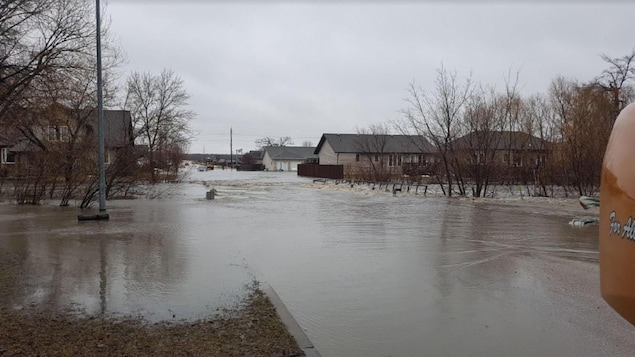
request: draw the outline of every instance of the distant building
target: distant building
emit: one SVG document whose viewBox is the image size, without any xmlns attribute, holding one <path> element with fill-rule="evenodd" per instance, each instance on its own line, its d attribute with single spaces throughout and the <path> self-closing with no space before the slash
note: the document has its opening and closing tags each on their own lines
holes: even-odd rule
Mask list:
<svg viewBox="0 0 635 357">
<path fill-rule="evenodd" d="M 266 147 L 263 147 L 263 163 L 267 171 L 297 171 L 297 165 L 304 163 L 317 162 L 317 156 L 314 152 L 316 147 L 290 146 L 270 146 Z"/>
<path fill-rule="evenodd" d="M 68 144 L 72 140 L 76 143 L 81 143 L 81 147 L 88 148 L 88 144 L 97 142 L 97 110 L 76 111 L 60 104 L 53 104 L 45 108 L 36 110 L 22 109 L 19 113 L 20 117 L 0 129 L 0 165 L 9 172 L 15 166 L 28 167 L 39 152 L 47 151 L 51 152 Z M 120 150 L 134 147 L 133 132 L 130 112 L 122 110 L 104 110 L 104 123 L 105 161 L 108 165 Z"/>
<path fill-rule="evenodd" d="M 229 165 L 230 161 L 235 165 L 241 163 L 242 159 L 241 155 L 219 154 L 210 154 L 194 153 L 190 153 L 185 155 L 185 160 L 202 163 L 210 162 L 215 165 Z"/>
<path fill-rule="evenodd" d="M 251 150 L 245 155 L 249 155 L 250 159 L 254 160 L 253 164 L 258 164 L 262 165 L 263 163 L 264 155 L 264 151 L 262 150 Z"/>
<path fill-rule="evenodd" d="M 519 167 L 536 168 L 545 162 L 547 154 L 551 149 L 551 143 L 547 141 L 524 132 L 516 131 L 476 131 L 468 134 L 457 139 L 452 142 L 452 146 L 456 152 L 469 160 L 471 164 L 480 164 L 483 157 L 492 157 L 494 162 L 501 163 L 506 166 L 513 167 Z"/>
<path fill-rule="evenodd" d="M 386 179 L 392 176 L 407 175 L 419 175 L 429 173 L 436 160 L 435 149 L 423 136 L 406 135 L 342 134 L 334 134 L 324 133 L 315 151 L 320 165 L 343 165 L 344 176 L 349 178 Z"/>
</svg>

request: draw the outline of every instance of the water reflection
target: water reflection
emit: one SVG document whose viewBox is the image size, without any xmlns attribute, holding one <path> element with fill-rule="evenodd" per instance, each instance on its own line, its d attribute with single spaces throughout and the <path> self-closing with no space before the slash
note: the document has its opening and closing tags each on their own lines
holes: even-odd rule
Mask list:
<svg viewBox="0 0 635 357">
<path fill-rule="evenodd" d="M 597 275 L 597 227 L 571 228 L 567 223 L 571 217 L 554 216 L 537 209 L 402 194 L 397 196 L 378 192 L 363 193 L 319 186 L 289 173 L 243 173 L 227 171 L 192 173 L 192 181 L 173 189 L 168 199 L 112 202 L 110 222 L 77 223 L 75 211 L 52 207 L 19 207 L 0 204 L 0 248 L 18 254 L 27 282 L 14 299 L 14 305 L 47 304 L 62 307 L 77 304 L 94 313 L 139 313 L 153 320 L 203 317 L 233 303 L 244 293 L 244 286 L 255 277 L 272 285 L 324 356 L 501 355 L 621 355 L 635 348 L 630 338 L 630 326 L 613 313 L 600 299 Z M 220 193 L 213 202 L 204 199 L 204 193 L 212 186 Z"/>
<path fill-rule="evenodd" d="M 196 269 L 209 273 L 209 269 L 200 269 L 206 263 L 200 261 L 187 244 L 189 239 L 205 234 L 209 227 L 201 228 L 206 222 L 191 222 L 188 206 L 166 201 L 130 201 L 113 203 L 110 208 L 112 222 L 77 222 L 75 210 L 56 207 L 18 207 L 10 205 L 0 206 L 2 220 L 0 242 L 2 249 L 18 255 L 25 279 L 22 293 L 14 298 L 13 305 L 17 307 L 32 306 L 44 306 L 59 309 L 76 308 L 91 313 L 139 314 L 151 320 L 193 318 L 215 313 L 216 309 L 234 304 L 252 277 L 241 266 L 231 266 L 229 259 L 217 259 L 215 264 L 209 264 L 222 276 L 201 278 L 199 274 L 189 274 L 189 270 Z"/>
</svg>

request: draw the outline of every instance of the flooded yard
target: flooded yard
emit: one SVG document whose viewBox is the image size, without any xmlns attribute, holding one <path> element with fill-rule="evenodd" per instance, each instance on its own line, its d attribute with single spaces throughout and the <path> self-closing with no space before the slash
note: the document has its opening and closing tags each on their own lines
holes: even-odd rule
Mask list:
<svg viewBox="0 0 635 357">
<path fill-rule="evenodd" d="M 10 298 L 10 306 L 16 309 L 34 306 L 77 309 L 92 313 L 140 315 L 151 321 L 203 318 L 240 303 L 253 279 L 273 286 L 323 356 L 381 356 L 448 355 L 493 356 L 573 355 L 577 356 L 630 355 L 635 350 L 634 327 L 620 318 L 599 296 L 597 226 L 576 228 L 567 225 L 572 215 L 535 206 L 519 207 L 419 195 L 335 190 L 288 173 L 216 171 L 190 173 L 189 181 L 166 190 L 161 199 L 109 202 L 110 222 L 77 222 L 77 210 L 72 208 L 0 205 L 0 250 L 13 254 L 23 274 L 23 282 Z M 219 195 L 212 201 L 205 200 L 205 192 L 214 186 Z"/>
</svg>

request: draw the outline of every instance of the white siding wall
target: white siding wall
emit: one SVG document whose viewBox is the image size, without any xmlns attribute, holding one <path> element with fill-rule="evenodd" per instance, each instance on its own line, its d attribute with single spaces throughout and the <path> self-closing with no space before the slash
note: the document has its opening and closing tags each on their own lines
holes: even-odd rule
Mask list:
<svg viewBox="0 0 635 357">
<path fill-rule="evenodd" d="M 269 155 L 269 154 L 266 150 L 263 159 L 263 165 L 265 166 L 265 170 L 271 171 L 275 170 L 273 161 Z"/>
<path fill-rule="evenodd" d="M 337 163 L 337 155 L 334 151 L 330 144 L 326 140 L 320 149 L 318 153 L 319 163 L 321 165 L 336 165 Z"/>
<path fill-rule="evenodd" d="M 265 170 L 272 171 L 277 171 L 281 169 L 285 171 L 297 171 L 297 166 L 305 161 L 301 160 L 275 160 L 270 157 L 268 152 L 265 152 L 263 159 L 263 165 L 265 166 Z"/>
<path fill-rule="evenodd" d="M 297 167 L 298 165 L 303 163 L 305 161 L 289 160 L 274 160 L 274 164 L 277 168 L 278 169 L 282 168 L 285 171 L 293 171 L 293 172 L 297 171 Z"/>
<path fill-rule="evenodd" d="M 318 154 L 319 160 L 319 165 L 340 165 L 353 164 L 355 163 L 356 155 L 355 153 L 335 153 L 328 141 L 325 141 L 320 150 Z"/>
</svg>

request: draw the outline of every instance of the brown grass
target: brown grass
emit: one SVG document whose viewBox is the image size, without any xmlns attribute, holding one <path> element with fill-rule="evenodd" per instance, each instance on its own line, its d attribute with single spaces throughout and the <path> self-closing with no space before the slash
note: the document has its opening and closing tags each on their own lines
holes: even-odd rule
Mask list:
<svg viewBox="0 0 635 357">
<path fill-rule="evenodd" d="M 263 292 L 256 285 L 241 308 L 227 311 L 222 316 L 191 322 L 165 322 L 150 324 L 138 318 L 83 317 L 35 308 L 23 310 L 14 310 L 5 305 L 19 281 L 20 272 L 16 272 L 10 258 L 2 259 L 7 254 L 0 254 L 0 356 L 226 356 L 303 356 L 302 352 L 279 318 L 274 307 Z"/>
</svg>

